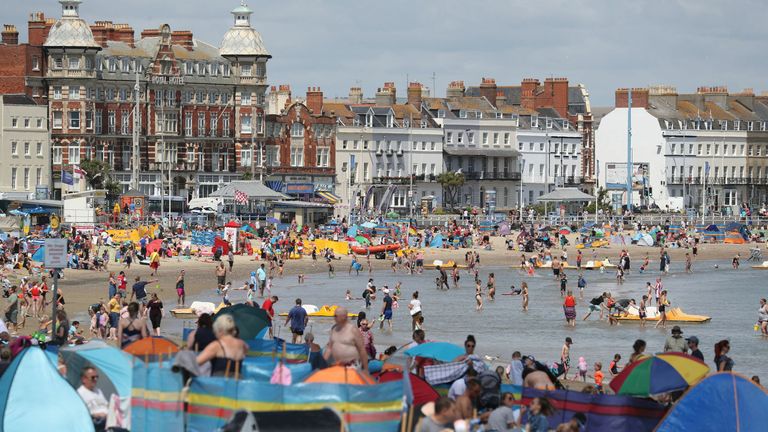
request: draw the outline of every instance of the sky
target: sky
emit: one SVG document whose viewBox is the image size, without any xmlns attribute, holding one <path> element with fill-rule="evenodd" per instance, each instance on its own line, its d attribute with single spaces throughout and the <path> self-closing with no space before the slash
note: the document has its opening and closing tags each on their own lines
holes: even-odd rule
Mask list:
<svg viewBox="0 0 768 432">
<path fill-rule="evenodd" d="M 404 97 L 407 81 L 419 81 L 432 89 L 434 79 L 437 96 L 443 96 L 449 81 L 462 80 L 468 85 L 478 85 L 483 77 L 495 78 L 498 85 L 518 85 L 523 78 L 567 77 L 572 84 L 585 84 L 593 106 L 612 106 L 615 88 L 663 84 L 677 87 L 679 92 L 694 92 L 698 86 L 726 85 L 731 92 L 753 87 L 757 93 L 768 90 L 766 81 L 768 28 L 763 22 L 768 14 L 768 0 L 536 0 L 383 0 L 248 0 L 255 12 L 251 19 L 273 57 L 268 64 L 268 80 L 271 85 L 290 84 L 295 96 L 302 96 L 308 86 L 320 86 L 327 97 L 346 97 L 350 86 L 361 86 L 367 98 L 386 82 L 395 82 L 399 95 Z M 138 35 L 142 29 L 169 24 L 173 30 L 191 30 L 197 38 L 217 46 L 233 21 L 229 11 L 238 5 L 240 0 L 84 0 L 79 11 L 90 24 L 97 20 L 129 23 Z M 2 23 L 16 24 L 25 42 L 28 13 L 42 10 L 47 16 L 58 18 L 62 9 L 56 0 L 2 0 Z"/>
</svg>

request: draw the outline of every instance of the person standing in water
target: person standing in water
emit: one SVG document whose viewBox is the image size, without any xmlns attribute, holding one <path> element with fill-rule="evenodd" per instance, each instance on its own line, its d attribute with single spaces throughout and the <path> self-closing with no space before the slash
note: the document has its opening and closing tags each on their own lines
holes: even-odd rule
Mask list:
<svg viewBox="0 0 768 432">
<path fill-rule="evenodd" d="M 559 275 L 560 285 L 560 292 L 561 298 L 564 297 L 567 289 L 567 277 L 564 271 L 561 271 Z"/>
<path fill-rule="evenodd" d="M 487 285 L 488 293 L 488 297 L 490 301 L 494 301 L 495 299 L 495 278 L 494 273 L 490 273 L 488 278 Z"/>
<path fill-rule="evenodd" d="M 576 311 L 576 301 L 571 290 L 568 290 L 563 305 L 564 313 L 566 320 L 568 326 L 575 327 Z"/>
<path fill-rule="evenodd" d="M 481 311 L 483 307 L 482 294 L 481 281 L 478 279 L 475 280 L 476 286 L 475 298 L 476 302 L 476 311 Z"/>
<path fill-rule="evenodd" d="M 527 282 L 523 281 L 521 284 L 521 289 L 522 289 L 521 293 L 522 297 L 522 305 L 523 311 L 528 311 L 529 293 Z"/>
<path fill-rule="evenodd" d="M 453 284 L 455 289 L 459 288 L 460 273 L 459 271 L 456 263 L 455 262 L 452 268 L 452 276 Z"/>
<path fill-rule="evenodd" d="M 738 270 L 740 265 L 740 255 L 741 254 L 737 253 L 732 260 L 732 265 L 733 269 Z"/>
<path fill-rule="evenodd" d="M 585 288 L 587 284 L 585 279 L 583 275 L 583 273 L 579 273 L 579 278 L 577 282 L 577 286 L 579 289 L 580 299 L 583 299 L 584 291 Z"/>
<path fill-rule="evenodd" d="M 669 303 L 667 299 L 667 291 L 663 290 L 658 301 L 659 320 L 653 328 L 657 328 L 660 324 L 663 328 L 667 328 L 666 327 L 667 318 L 666 309 Z"/>
</svg>

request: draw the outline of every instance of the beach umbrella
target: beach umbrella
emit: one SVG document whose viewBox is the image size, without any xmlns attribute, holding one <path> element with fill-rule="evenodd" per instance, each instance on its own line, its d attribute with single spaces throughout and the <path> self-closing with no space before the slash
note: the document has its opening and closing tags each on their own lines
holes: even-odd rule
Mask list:
<svg viewBox="0 0 768 432">
<path fill-rule="evenodd" d="M 559 230 L 559 234 L 562 235 L 567 235 L 571 234 L 571 232 L 570 228 L 566 227 L 561 227 Z"/>
<path fill-rule="evenodd" d="M 385 214 L 387 215 L 384 215 L 388 218 L 398 218 L 399 216 L 400 215 L 396 212 L 392 211 Z"/>
<path fill-rule="evenodd" d="M 44 351 L 36 347 L 30 347 L 22 350 L 14 359 L 0 378 L 0 431 L 81 431 L 86 432 L 95 430 L 87 408 L 77 392 L 59 373 Z"/>
<path fill-rule="evenodd" d="M 372 229 L 377 227 L 377 224 L 373 222 L 368 221 L 361 224 L 361 226 L 368 229 Z"/>
<path fill-rule="evenodd" d="M 355 237 L 355 241 L 356 241 L 361 245 L 370 245 L 370 240 L 365 237 L 359 235 Z"/>
<path fill-rule="evenodd" d="M 428 342 L 418 345 L 405 351 L 404 355 L 411 357 L 420 357 L 433 359 L 444 362 L 450 362 L 460 356 L 465 354 L 464 348 L 447 342 Z"/>
<path fill-rule="evenodd" d="M 656 432 L 667 432 L 697 430 L 750 431 L 765 430 L 765 410 L 768 405 L 768 391 L 743 376 L 728 372 L 723 372 L 709 376 L 687 392 L 683 396 L 670 410 L 657 427 Z"/>
<path fill-rule="evenodd" d="M 261 330 L 270 325 L 270 320 L 265 310 L 247 305 L 241 303 L 221 309 L 215 316 L 213 321 L 220 316 L 226 314 L 231 315 L 234 320 L 239 332 L 239 337 L 244 340 L 255 339 Z"/>
<path fill-rule="evenodd" d="M 169 357 L 179 351 L 179 347 L 173 342 L 162 337 L 148 337 L 135 341 L 123 348 L 123 351 L 138 357 L 144 357 L 154 359 L 161 356 L 165 356 Z"/>
<path fill-rule="evenodd" d="M 423 379 L 417 375 L 410 373 L 409 375 L 409 379 L 413 396 L 413 404 L 418 406 L 430 402 L 436 401 L 441 395 Z M 382 383 L 401 380 L 403 379 L 403 372 L 399 371 L 384 371 L 379 376 L 379 382 Z"/>
<path fill-rule="evenodd" d="M 320 383 L 341 384 L 364 385 L 372 385 L 376 384 L 375 380 L 365 372 L 353 367 L 339 366 L 334 366 L 327 368 L 318 370 L 307 378 L 304 383 Z"/>
<path fill-rule="evenodd" d="M 155 251 L 159 251 L 162 246 L 163 240 L 161 239 L 157 239 L 152 241 L 146 246 L 147 254 L 150 254 Z"/>
<path fill-rule="evenodd" d="M 623 371 L 611 381 L 610 386 L 616 394 L 644 397 L 674 391 L 682 390 L 699 382 L 708 374 L 709 368 L 705 363 L 689 355 L 676 352 L 668 352 L 653 356 L 649 356 L 636 361 L 625 367 Z"/>
</svg>

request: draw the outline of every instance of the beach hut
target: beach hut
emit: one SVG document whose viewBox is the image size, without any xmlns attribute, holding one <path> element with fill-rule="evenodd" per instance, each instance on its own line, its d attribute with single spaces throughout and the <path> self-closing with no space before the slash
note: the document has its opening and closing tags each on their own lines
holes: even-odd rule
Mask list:
<svg viewBox="0 0 768 432">
<path fill-rule="evenodd" d="M 768 405 L 768 394 L 764 389 L 745 377 L 732 373 L 727 372 L 711 375 L 692 388 L 676 403 L 659 424 L 656 431 L 661 432 L 670 432 L 700 430 L 752 431 L 765 430 L 765 409 Z"/>
<path fill-rule="evenodd" d="M 94 427 L 87 407 L 74 388 L 60 375 L 43 350 L 36 347 L 29 347 L 19 353 L 0 378 L 0 432 L 23 431 L 40 431 L 44 430 L 82 432 L 94 431 Z"/>
</svg>

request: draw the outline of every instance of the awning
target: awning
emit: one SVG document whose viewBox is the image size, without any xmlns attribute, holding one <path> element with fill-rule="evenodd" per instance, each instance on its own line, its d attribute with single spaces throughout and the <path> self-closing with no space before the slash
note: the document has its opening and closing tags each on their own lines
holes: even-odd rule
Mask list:
<svg viewBox="0 0 768 432">
<path fill-rule="evenodd" d="M 595 197 L 584 193 L 575 188 L 559 188 L 547 194 L 541 196 L 536 199 L 537 202 L 585 202 L 594 200 Z"/>
<path fill-rule="evenodd" d="M 324 191 L 316 191 L 316 195 L 324 199 L 324 200 L 330 204 L 334 205 L 342 201 L 342 199 L 336 195 L 330 192 Z"/>
</svg>

